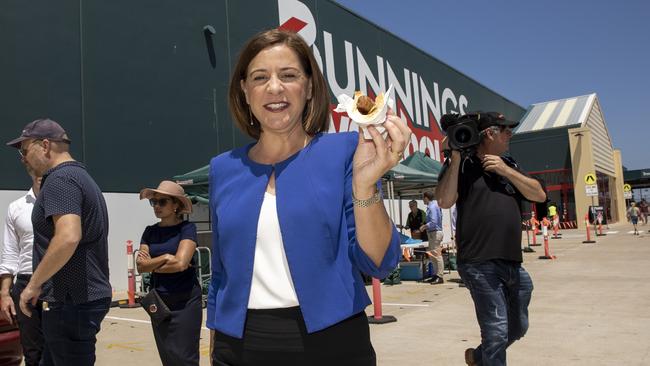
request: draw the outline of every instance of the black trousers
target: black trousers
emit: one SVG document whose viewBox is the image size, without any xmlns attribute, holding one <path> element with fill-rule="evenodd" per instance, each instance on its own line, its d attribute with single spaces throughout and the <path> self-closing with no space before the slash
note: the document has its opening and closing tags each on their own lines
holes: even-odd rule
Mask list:
<svg viewBox="0 0 650 366">
<path fill-rule="evenodd" d="M 215 330 L 214 348 L 212 356 L 213 366 L 294 365 L 317 366 L 321 365 L 352 366 L 376 366 L 376 356 L 370 340 L 369 327 L 365 312 L 361 312 L 330 327 L 308 335 L 299 306 L 285 309 L 255 310 L 248 310 L 243 339 L 234 338 Z"/>
<path fill-rule="evenodd" d="M 20 339 L 23 351 L 26 366 L 38 366 L 42 356 L 44 340 L 41 323 L 42 317 L 42 302 L 38 301 L 37 305 L 33 308 L 31 317 L 26 316 L 21 310 L 19 304 L 20 295 L 30 280 L 30 275 L 17 274 L 17 278 L 11 293 L 13 299 L 16 312 L 16 317 L 20 331 Z"/>
<path fill-rule="evenodd" d="M 159 292 L 160 297 L 170 309 L 172 314 L 169 320 L 165 321 L 158 325 L 152 324 L 153 331 L 159 355 L 163 366 L 199 366 L 199 346 L 202 317 L 201 294 L 201 287 L 197 282 L 190 292 L 177 294 L 167 294 Z"/>
<path fill-rule="evenodd" d="M 102 322 L 110 308 L 111 301 L 110 297 L 100 299 L 84 303 L 73 304 L 69 295 L 65 302 L 53 302 L 49 304 L 49 311 L 42 311 L 42 324 L 45 341 L 42 364 L 44 366 L 94 366 L 96 361 L 96 335 L 100 331 Z"/>
</svg>

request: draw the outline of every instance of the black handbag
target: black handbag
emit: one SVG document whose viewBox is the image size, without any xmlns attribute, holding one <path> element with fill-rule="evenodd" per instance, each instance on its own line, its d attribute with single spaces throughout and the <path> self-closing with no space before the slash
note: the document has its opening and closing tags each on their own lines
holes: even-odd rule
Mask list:
<svg viewBox="0 0 650 366">
<path fill-rule="evenodd" d="M 140 299 L 140 303 L 149 315 L 153 324 L 157 326 L 170 318 L 172 314 L 169 308 L 162 299 L 156 290 L 153 287 L 145 296 Z"/>
</svg>

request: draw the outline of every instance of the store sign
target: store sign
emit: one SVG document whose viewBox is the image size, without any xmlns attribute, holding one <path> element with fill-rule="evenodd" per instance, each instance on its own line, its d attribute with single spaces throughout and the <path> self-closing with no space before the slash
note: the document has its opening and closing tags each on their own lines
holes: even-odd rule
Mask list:
<svg viewBox="0 0 650 366">
<path fill-rule="evenodd" d="M 624 192 L 631 192 L 631 185 L 629 184 L 624 184 L 623 188 L 624 190 Z"/>
<path fill-rule="evenodd" d="M 597 185 L 593 184 L 595 185 L 586 185 L 585 187 L 585 191 L 587 196 L 598 196 L 598 189 Z"/>
<path fill-rule="evenodd" d="M 632 193 L 631 191 L 627 191 L 625 192 L 624 193 L 624 199 L 631 199 L 633 198 Z"/>
<path fill-rule="evenodd" d="M 406 157 L 415 151 L 420 151 L 441 162 L 441 142 L 444 136 L 439 123 L 442 116 L 447 113 L 464 114 L 471 106 L 470 99 L 460 87 L 447 84 L 452 79 L 447 75 L 440 75 L 440 79 L 436 80 L 426 76 L 422 64 L 403 58 L 400 53 L 390 53 L 390 49 L 374 49 L 350 38 L 349 33 L 355 30 L 347 28 L 321 29 L 317 24 L 315 15 L 307 4 L 297 0 L 278 0 L 279 28 L 294 31 L 301 35 L 312 49 L 315 58 L 325 76 L 333 95 L 353 95 L 357 90 L 372 97 L 388 89 L 391 84 L 394 88 L 391 107 L 395 113 L 411 127 L 412 132 L 408 148 L 404 153 Z M 359 127 L 351 122 L 347 114 L 332 112 L 329 132 L 339 132 L 356 131 Z M 322 44 L 315 43 L 320 33 L 322 36 Z M 427 58 L 425 63 L 432 64 Z M 459 85 L 466 85 L 463 80 Z"/>
</svg>

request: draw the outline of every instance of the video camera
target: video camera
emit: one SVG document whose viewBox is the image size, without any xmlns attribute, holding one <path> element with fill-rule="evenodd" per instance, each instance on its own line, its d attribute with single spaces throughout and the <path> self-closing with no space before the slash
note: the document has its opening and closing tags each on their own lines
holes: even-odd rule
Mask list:
<svg viewBox="0 0 650 366">
<path fill-rule="evenodd" d="M 481 113 L 470 113 L 462 115 L 452 113 L 443 115 L 441 119 L 441 126 L 444 132 L 447 134 L 449 147 L 453 150 L 458 150 L 465 154 L 467 154 L 475 150 L 476 146 L 480 143 L 481 139 L 479 128 L 479 121 L 481 117 Z"/>
</svg>

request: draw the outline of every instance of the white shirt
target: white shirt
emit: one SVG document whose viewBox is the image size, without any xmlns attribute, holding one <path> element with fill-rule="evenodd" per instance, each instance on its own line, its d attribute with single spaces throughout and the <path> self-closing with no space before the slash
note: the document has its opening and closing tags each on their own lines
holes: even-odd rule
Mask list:
<svg viewBox="0 0 650 366">
<path fill-rule="evenodd" d="M 5 221 L 4 236 L 3 242 L 4 246 L 0 260 L 0 274 L 10 274 L 15 276 L 17 274 L 32 274 L 33 230 L 31 216 L 36 198 L 31 188 L 26 195 L 10 203 Z"/>
<path fill-rule="evenodd" d="M 277 214 L 276 197 L 266 191 L 261 208 L 258 224 L 254 261 L 253 274 L 248 306 L 249 309 L 261 309 L 284 308 L 298 306 L 299 304 L 291 276 L 284 248 Z"/>
</svg>

